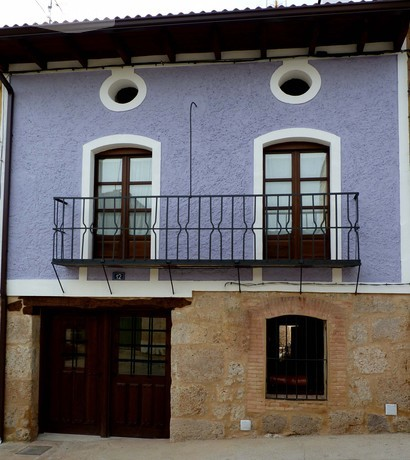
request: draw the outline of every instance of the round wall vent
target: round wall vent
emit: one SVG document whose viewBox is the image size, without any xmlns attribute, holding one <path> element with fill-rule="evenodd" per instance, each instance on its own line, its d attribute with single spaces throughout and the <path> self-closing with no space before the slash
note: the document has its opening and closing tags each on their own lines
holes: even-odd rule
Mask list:
<svg viewBox="0 0 410 460">
<path fill-rule="evenodd" d="M 299 104 L 307 102 L 314 98 L 320 90 L 321 84 L 321 79 L 318 71 L 306 61 L 297 60 L 283 63 L 272 75 L 270 83 L 271 91 L 276 98 L 282 102 L 293 104 Z"/>
<path fill-rule="evenodd" d="M 144 80 L 141 77 L 134 73 L 133 69 L 112 69 L 112 75 L 104 81 L 100 89 L 100 98 L 104 106 L 110 110 L 115 111 L 125 111 L 133 109 L 139 106 L 145 98 L 147 90 Z"/>
</svg>

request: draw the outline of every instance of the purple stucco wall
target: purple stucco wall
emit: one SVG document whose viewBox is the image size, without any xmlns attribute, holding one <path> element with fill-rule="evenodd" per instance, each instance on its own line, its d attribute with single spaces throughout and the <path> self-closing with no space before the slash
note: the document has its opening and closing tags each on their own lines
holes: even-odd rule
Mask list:
<svg viewBox="0 0 410 460">
<path fill-rule="evenodd" d="M 320 129 L 340 136 L 342 141 L 342 190 L 360 192 L 361 257 L 363 262 L 361 280 L 371 282 L 400 282 L 400 245 L 397 68 L 396 57 L 386 57 L 311 61 L 320 73 L 322 81 L 321 91 L 312 101 L 299 105 L 289 105 L 276 100 L 269 89 L 270 77 L 280 63 L 258 63 L 147 68 L 136 69 L 147 85 L 147 97 L 140 106 L 128 112 L 111 112 L 104 107 L 99 98 L 99 87 L 111 73 L 106 71 L 72 72 L 13 76 L 11 81 L 16 94 L 13 152 L 9 279 L 45 279 L 55 277 L 50 264 L 52 253 L 53 196 L 81 196 L 82 148 L 85 143 L 100 137 L 115 134 L 135 134 L 161 141 L 162 161 L 161 194 L 186 194 L 189 190 L 188 160 L 189 156 L 189 105 L 194 100 L 199 107 L 193 111 L 193 194 L 216 193 L 220 194 L 253 193 L 253 142 L 256 137 L 275 130 L 298 127 Z M 62 269 L 62 277 L 77 277 L 76 269 Z"/>
</svg>

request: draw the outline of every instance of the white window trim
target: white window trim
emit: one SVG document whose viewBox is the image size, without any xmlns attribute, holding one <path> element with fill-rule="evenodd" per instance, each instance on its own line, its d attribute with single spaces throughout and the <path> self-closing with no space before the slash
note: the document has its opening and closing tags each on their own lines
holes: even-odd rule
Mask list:
<svg viewBox="0 0 410 460">
<path fill-rule="evenodd" d="M 258 137 L 254 141 L 254 195 L 263 195 L 263 169 L 264 148 L 280 143 L 293 141 L 294 142 L 311 142 L 326 145 L 329 149 L 330 175 L 329 179 L 330 183 L 330 193 L 341 192 L 341 141 L 340 137 L 328 132 L 320 130 L 307 128 L 289 128 L 267 133 Z M 263 259 L 263 211 L 262 200 L 257 200 L 256 218 L 255 227 L 257 229 L 255 254 L 257 259 Z M 331 259 L 335 259 L 337 254 L 341 254 L 341 230 L 339 230 L 337 236 L 331 233 Z M 331 226 L 335 226 L 336 222 L 341 222 L 342 214 L 341 206 L 338 207 L 336 221 L 336 211 L 334 208 L 334 202 L 332 201 L 330 206 Z"/>
<path fill-rule="evenodd" d="M 410 188 L 409 141 L 409 125 L 408 127 L 409 113 L 407 100 L 408 90 L 408 59 L 407 54 L 403 53 L 397 55 L 398 77 L 398 119 L 399 147 L 400 181 L 400 208 L 401 246 L 401 283 L 410 283 L 410 240 L 409 236 L 410 224 L 410 208 L 409 204 Z"/>
<path fill-rule="evenodd" d="M 152 196 L 160 196 L 161 143 L 148 137 L 126 134 L 118 134 L 99 138 L 84 144 L 83 149 L 82 180 L 82 197 L 93 197 L 94 193 L 95 163 L 95 155 L 104 151 L 119 148 L 140 148 L 148 150 L 152 152 Z M 85 224 L 88 228 L 93 221 L 93 213 L 90 204 L 90 200 L 85 200 L 84 203 L 83 215 L 85 220 Z M 90 232 L 87 232 L 87 236 L 84 242 L 84 258 L 92 259 L 92 236 Z M 155 259 L 159 249 L 159 242 L 157 237 L 155 245 L 151 245 L 151 258 Z M 154 203 L 152 211 L 155 215 Z"/>
</svg>

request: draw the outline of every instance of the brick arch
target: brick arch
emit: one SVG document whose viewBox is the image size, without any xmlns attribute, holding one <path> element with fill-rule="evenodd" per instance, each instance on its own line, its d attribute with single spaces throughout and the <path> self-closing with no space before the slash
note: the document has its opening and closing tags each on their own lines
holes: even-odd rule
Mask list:
<svg viewBox="0 0 410 460">
<path fill-rule="evenodd" d="M 316 295 L 280 295 L 274 293 L 261 299 L 254 298 L 250 310 L 249 318 L 250 322 L 250 333 L 247 382 L 247 411 L 252 412 L 263 413 L 263 412 L 284 406 L 297 409 L 306 408 L 306 410 L 319 406 L 331 406 L 335 408 L 343 404 L 347 397 L 347 361 L 346 338 L 346 325 L 349 302 L 340 302 L 335 300 L 322 298 Z M 265 399 L 266 362 L 266 319 L 291 314 L 314 317 L 326 321 L 327 331 L 327 357 L 328 361 L 327 392 L 327 400 L 311 402 L 301 401 L 284 401 Z"/>
</svg>

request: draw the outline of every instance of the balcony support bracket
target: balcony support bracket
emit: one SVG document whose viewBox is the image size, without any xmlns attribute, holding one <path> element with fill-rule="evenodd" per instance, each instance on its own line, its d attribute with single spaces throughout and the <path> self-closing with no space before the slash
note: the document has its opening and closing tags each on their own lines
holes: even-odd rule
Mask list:
<svg viewBox="0 0 410 460">
<path fill-rule="evenodd" d="M 108 278 L 106 270 L 104 263 L 102 266 L 104 273 L 105 277 L 109 290 L 109 291 L 112 296 L 112 291 Z"/>
<path fill-rule="evenodd" d="M 64 290 L 60 279 L 54 263 L 52 263 L 52 266 L 58 282 L 60 286 L 62 292 L 64 295 L 65 291 Z"/>
<path fill-rule="evenodd" d="M 239 264 L 236 264 L 237 270 L 238 279 L 238 283 L 239 293 L 243 292 L 241 290 L 241 283 L 240 272 L 240 268 Z"/>
<path fill-rule="evenodd" d="M 173 282 L 171 270 L 171 266 L 172 265 L 168 264 L 168 268 L 169 278 L 171 285 L 172 292 L 173 296 L 175 294 Z"/>
<path fill-rule="evenodd" d="M 355 293 L 356 295 L 358 292 L 358 288 L 360 273 L 361 265 L 358 265 L 357 276 L 356 282 Z"/>
</svg>

